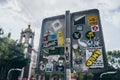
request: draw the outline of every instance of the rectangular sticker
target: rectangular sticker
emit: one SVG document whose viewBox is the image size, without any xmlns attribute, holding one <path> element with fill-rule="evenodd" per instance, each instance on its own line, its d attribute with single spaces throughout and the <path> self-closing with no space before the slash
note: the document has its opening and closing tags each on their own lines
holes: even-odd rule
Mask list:
<svg viewBox="0 0 120 80">
<path fill-rule="evenodd" d="M 56 31 L 57 31 L 63 27 L 63 26 L 59 20 L 54 21 L 52 24 L 51 24 L 55 32 Z"/>
<path fill-rule="evenodd" d="M 88 18 L 88 25 L 94 25 L 98 24 L 98 16 L 96 15 L 89 15 Z"/>
<path fill-rule="evenodd" d="M 104 67 L 102 53 L 102 49 L 100 48 L 91 48 L 91 50 L 86 50 L 86 66 L 88 66 L 90 68 L 103 68 Z"/>
</svg>

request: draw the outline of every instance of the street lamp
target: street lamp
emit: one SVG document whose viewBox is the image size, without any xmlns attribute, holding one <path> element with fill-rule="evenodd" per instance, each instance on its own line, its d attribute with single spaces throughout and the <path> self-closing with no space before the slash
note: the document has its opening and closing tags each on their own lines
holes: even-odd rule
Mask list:
<svg viewBox="0 0 120 80">
<path fill-rule="evenodd" d="M 112 74 L 114 74 L 118 72 L 116 71 L 109 71 L 111 72 L 107 72 L 100 74 L 100 80 L 102 80 L 103 75 Z"/>
<path fill-rule="evenodd" d="M 10 72 L 15 70 L 20 71 L 21 71 L 23 70 L 18 68 L 14 69 L 15 68 L 11 69 L 8 71 L 7 78 L 7 80 L 9 80 L 9 76 Z"/>
</svg>

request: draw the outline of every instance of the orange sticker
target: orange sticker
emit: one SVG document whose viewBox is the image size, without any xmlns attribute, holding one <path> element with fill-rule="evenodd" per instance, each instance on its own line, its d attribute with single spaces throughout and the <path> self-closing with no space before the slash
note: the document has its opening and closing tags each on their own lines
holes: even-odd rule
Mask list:
<svg viewBox="0 0 120 80">
<path fill-rule="evenodd" d="M 88 18 L 88 25 L 94 25 L 98 24 L 98 16 L 96 15 L 89 15 Z"/>
</svg>

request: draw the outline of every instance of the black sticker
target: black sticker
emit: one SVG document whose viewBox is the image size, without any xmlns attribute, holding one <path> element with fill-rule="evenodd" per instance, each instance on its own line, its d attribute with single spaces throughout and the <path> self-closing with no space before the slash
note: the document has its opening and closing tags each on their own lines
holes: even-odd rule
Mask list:
<svg viewBox="0 0 120 80">
<path fill-rule="evenodd" d="M 89 39 L 93 39 L 95 37 L 95 33 L 91 31 L 89 31 L 86 33 L 86 37 Z"/>
<path fill-rule="evenodd" d="M 77 31 L 78 32 L 74 32 L 73 34 L 73 38 L 76 39 L 80 39 L 81 35 L 81 33 Z"/>
<path fill-rule="evenodd" d="M 77 18 L 74 20 L 74 25 L 81 24 L 85 24 L 85 16 L 81 16 Z"/>
</svg>

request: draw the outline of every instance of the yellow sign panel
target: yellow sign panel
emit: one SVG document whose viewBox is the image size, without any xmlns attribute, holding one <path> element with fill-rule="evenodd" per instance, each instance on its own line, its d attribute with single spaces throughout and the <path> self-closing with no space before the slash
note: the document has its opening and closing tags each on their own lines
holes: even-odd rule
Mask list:
<svg viewBox="0 0 120 80">
<path fill-rule="evenodd" d="M 89 15 L 88 18 L 88 25 L 94 25 L 98 24 L 98 16 L 96 15 Z"/>
<path fill-rule="evenodd" d="M 97 49 L 97 51 L 96 49 L 88 60 L 87 59 L 86 66 L 90 67 L 98 58 L 101 54 L 102 54 L 100 50 Z"/>
<path fill-rule="evenodd" d="M 58 45 L 60 46 L 64 46 L 64 35 L 62 31 L 58 31 L 57 35 L 58 33 Z"/>
</svg>

